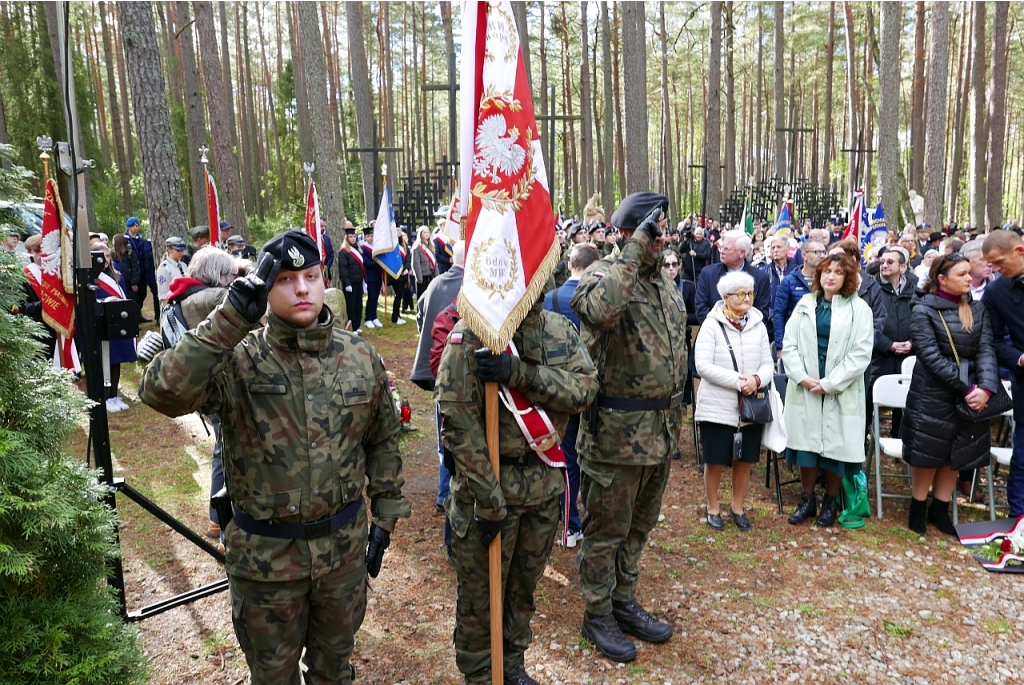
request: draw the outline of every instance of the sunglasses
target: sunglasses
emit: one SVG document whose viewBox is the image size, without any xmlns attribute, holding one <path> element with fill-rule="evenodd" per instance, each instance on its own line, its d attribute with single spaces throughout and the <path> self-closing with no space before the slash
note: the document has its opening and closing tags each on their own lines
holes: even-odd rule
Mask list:
<svg viewBox="0 0 1024 685">
<path fill-rule="evenodd" d="M 666 261 L 664 264 L 665 267 L 670 268 L 674 268 L 678 267 L 679 263 L 680 262 L 674 261 Z"/>
</svg>

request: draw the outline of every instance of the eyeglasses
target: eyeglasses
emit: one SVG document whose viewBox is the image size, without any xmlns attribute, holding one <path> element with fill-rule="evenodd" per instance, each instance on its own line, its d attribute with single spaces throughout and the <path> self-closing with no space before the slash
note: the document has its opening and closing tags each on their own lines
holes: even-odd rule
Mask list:
<svg viewBox="0 0 1024 685">
<path fill-rule="evenodd" d="M 666 261 L 663 265 L 667 268 L 676 268 L 679 266 L 679 262 L 675 261 Z"/>
<path fill-rule="evenodd" d="M 807 253 L 816 255 L 821 256 L 827 255 L 827 251 L 824 249 L 819 249 L 817 250 L 812 250 L 806 251 Z"/>
<path fill-rule="evenodd" d="M 729 293 L 729 295 L 737 298 L 743 300 L 752 300 L 755 293 L 748 291 L 743 292 Z"/>
</svg>

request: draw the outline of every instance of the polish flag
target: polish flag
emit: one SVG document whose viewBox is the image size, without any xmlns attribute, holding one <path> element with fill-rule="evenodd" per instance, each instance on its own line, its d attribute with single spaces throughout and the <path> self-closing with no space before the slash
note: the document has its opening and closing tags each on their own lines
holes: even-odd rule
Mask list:
<svg viewBox="0 0 1024 685">
<path fill-rule="evenodd" d="M 311 180 L 307 194 L 307 202 L 305 214 L 304 225 L 305 231 L 316 243 L 320 252 L 322 261 L 326 256 L 322 236 L 320 229 L 320 218 L 318 196 L 314 183 Z"/>
<path fill-rule="evenodd" d="M 517 328 L 536 301 L 559 258 L 546 169 L 518 34 L 509 2 L 465 2 L 462 29 L 463 38 L 460 135 L 461 159 L 460 207 L 465 218 L 466 262 L 464 279 L 457 305 L 463 320 L 492 351 L 504 352 Z"/>
<path fill-rule="evenodd" d="M 216 186 L 212 174 L 207 173 L 207 189 L 208 217 L 210 238 L 210 242 L 213 246 L 220 247 L 221 240 L 220 231 L 219 206 L 219 198 Z"/>
<path fill-rule="evenodd" d="M 62 266 L 65 262 L 63 251 L 70 250 L 70 242 L 64 229 L 63 214 L 56 182 L 52 179 L 48 179 L 45 186 L 44 210 L 41 234 L 41 279 L 38 292 L 42 303 L 42 319 L 63 338 L 72 339 L 74 334 L 74 299 L 66 290 L 62 276 Z"/>
</svg>

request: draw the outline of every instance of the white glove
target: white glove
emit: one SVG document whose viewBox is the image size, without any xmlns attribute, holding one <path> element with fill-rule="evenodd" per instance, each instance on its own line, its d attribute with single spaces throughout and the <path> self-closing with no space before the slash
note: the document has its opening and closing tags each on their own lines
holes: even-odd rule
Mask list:
<svg viewBox="0 0 1024 685">
<path fill-rule="evenodd" d="M 352 287 L 350 284 L 349 286 L 345 286 L 344 290 L 347 292 L 351 293 L 352 291 Z"/>
</svg>

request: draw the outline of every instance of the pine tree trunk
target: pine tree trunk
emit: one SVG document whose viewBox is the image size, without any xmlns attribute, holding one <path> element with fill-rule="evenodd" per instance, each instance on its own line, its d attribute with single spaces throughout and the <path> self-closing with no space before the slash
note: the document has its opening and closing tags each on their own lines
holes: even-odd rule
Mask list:
<svg viewBox="0 0 1024 685">
<path fill-rule="evenodd" d="M 669 95 L 667 35 L 665 15 L 665 2 L 659 2 L 659 26 L 661 57 L 660 87 L 662 92 L 661 105 L 662 110 L 661 115 L 662 130 L 661 143 L 661 165 L 663 172 L 663 191 L 669 201 L 669 213 L 674 216 L 678 216 L 678 198 L 675 188 L 673 172 L 674 167 L 671 120 L 671 105 Z"/>
<path fill-rule="evenodd" d="M 511 4 L 514 18 L 519 36 L 524 63 L 528 86 L 532 86 L 532 80 L 527 13 L 527 2 L 520 0 L 512 0 Z M 585 41 L 586 37 L 585 28 L 581 38 Z M 585 55 L 586 51 L 584 42 L 583 54 Z M 454 159 L 455 151 L 451 152 Z"/>
<path fill-rule="evenodd" d="M 180 174 L 176 162 L 167 96 L 162 72 L 152 5 L 148 2 L 118 2 L 118 9 L 132 94 L 151 232 L 153 243 L 160 246 L 167 237 L 181 234 L 186 224 L 186 219 Z"/>
<path fill-rule="evenodd" d="M 726 2 L 725 19 L 725 57 L 726 61 L 725 78 L 726 112 L 724 147 L 724 179 L 723 196 L 727 196 L 730 191 L 736 187 L 736 106 L 735 96 L 734 51 L 734 2 Z M 666 69 L 663 65 L 663 76 Z"/>
<path fill-rule="evenodd" d="M 247 174 L 253 189 L 250 211 L 255 210 L 261 221 L 265 218 L 265 200 L 261 195 L 263 168 L 263 157 L 262 153 L 265 129 L 256 118 L 255 92 L 252 76 L 252 54 L 249 41 L 249 22 L 247 16 L 248 8 L 258 6 L 254 3 L 248 4 L 239 3 L 242 13 L 242 25 L 241 38 L 243 50 L 240 60 L 240 73 L 244 73 L 244 96 L 243 101 L 246 111 L 246 118 L 249 123 L 249 129 L 245 137 L 248 148 L 249 165 Z"/>
<path fill-rule="evenodd" d="M 785 126 L 784 100 L 784 3 L 777 0 L 774 4 L 774 98 L 775 156 L 775 176 L 780 179 L 786 178 L 786 170 L 787 162 L 784 131 L 777 130 Z"/>
<path fill-rule="evenodd" d="M 855 28 L 851 2 L 847 0 L 844 3 L 844 12 L 847 54 L 847 96 L 848 102 L 847 125 L 847 140 L 849 149 L 857 148 L 859 130 L 858 123 L 856 61 Z M 857 153 L 848 153 L 847 195 L 851 200 L 856 189 L 858 177 Z"/>
<path fill-rule="evenodd" d="M 238 162 L 232 147 L 232 118 L 229 114 L 230 90 L 216 87 L 223 82 L 223 73 L 217 43 L 212 4 L 205 2 L 193 2 L 196 29 L 201 49 L 200 58 L 204 78 L 210 121 L 210 136 L 213 154 L 213 171 L 217 180 L 222 219 L 228 221 L 245 239 L 249 239 L 246 214 L 244 208 Z"/>
<path fill-rule="evenodd" d="M 925 107 L 925 4 L 923 0 L 916 0 L 915 43 L 911 124 L 911 160 L 909 186 L 917 192 L 923 192 L 924 179 L 926 118 L 931 114 Z M 929 73 L 928 80 L 932 81 Z"/>
<path fill-rule="evenodd" d="M 601 167 L 603 171 L 602 186 L 602 201 L 606 211 L 611 211 L 610 207 L 614 205 L 615 196 L 614 192 L 614 137 L 615 101 L 613 97 L 613 76 L 611 46 L 612 35 L 609 16 L 609 2 L 601 2 L 601 37 L 603 104 L 604 108 Z"/>
<path fill-rule="evenodd" d="M 363 27 L 363 3 L 349 0 L 346 4 L 346 13 L 350 64 L 355 105 L 356 119 L 359 147 L 370 148 L 375 146 L 373 120 L 373 109 Z M 363 189 L 364 205 L 367 217 L 374 216 L 376 209 L 373 205 L 375 170 L 374 154 L 367 152 L 359 153 Z"/>
<path fill-rule="evenodd" d="M 295 4 L 289 6 L 289 33 L 296 100 L 299 146 L 301 158 L 301 162 L 311 162 L 315 158 L 306 88 L 306 80 L 303 62 L 303 51 L 301 47 L 301 36 L 298 29 L 296 10 Z"/>
<path fill-rule="evenodd" d="M 991 49 L 991 74 L 988 101 L 989 150 L 986 177 L 987 182 L 986 197 L 986 229 L 1004 224 L 1003 200 L 1003 177 L 1005 158 L 1005 150 L 1007 79 L 1007 35 L 1008 3 L 994 3 L 994 10 Z"/>
<path fill-rule="evenodd" d="M 117 164 L 123 204 L 125 214 L 130 215 L 134 213 L 131 191 L 131 171 L 129 167 L 125 151 L 123 128 L 114 71 L 115 67 L 112 46 L 111 33 L 106 16 L 106 2 L 99 2 L 99 13 L 104 53 L 104 59 L 107 76 L 107 91 L 111 116 L 112 134 L 115 159 Z M 103 96 L 97 94 L 98 98 Z"/>
<path fill-rule="evenodd" d="M 258 22 L 262 70 L 263 68 L 264 86 L 268 100 L 267 104 L 273 133 L 275 158 L 279 187 L 280 198 L 282 206 L 287 204 L 287 191 L 280 142 L 280 136 L 274 101 L 274 91 L 268 66 L 262 21 Z"/>
<path fill-rule="evenodd" d="M 296 7 L 301 39 L 305 72 L 316 156 L 316 174 L 319 184 L 319 197 L 323 210 L 322 216 L 334 244 L 342 245 L 345 216 L 342 180 L 344 176 L 339 156 L 336 152 L 331 126 L 326 87 L 327 80 L 316 6 L 314 3 L 297 3 Z"/>
<path fill-rule="evenodd" d="M 756 152 L 752 174 L 754 182 L 759 183 L 762 178 L 764 149 L 762 145 L 763 123 L 765 119 L 763 106 L 764 88 L 764 31 L 762 5 L 758 3 L 757 10 L 758 22 L 757 26 L 758 44 L 758 51 L 756 75 L 756 113 L 754 117 L 756 121 L 755 140 L 754 148 Z"/>
<path fill-rule="evenodd" d="M 626 175 L 625 138 L 623 131 L 623 115 L 621 77 L 623 70 L 621 40 L 622 21 L 621 6 L 617 4 L 614 6 L 613 23 L 613 91 L 616 135 L 615 144 L 616 169 L 618 177 L 618 190 L 620 199 L 627 195 Z"/>
<path fill-rule="evenodd" d="M 246 105 L 246 85 L 241 34 L 242 34 L 240 13 L 242 9 L 242 4 L 235 2 L 233 8 L 235 47 L 235 64 L 237 72 L 235 95 L 237 102 L 238 129 L 242 134 L 238 139 L 237 153 L 241 161 L 240 171 L 244 196 L 244 205 L 247 212 L 255 212 L 255 200 L 251 172 L 253 165 L 251 153 L 251 140 L 255 133 Z"/>
<path fill-rule="evenodd" d="M 595 185 L 594 178 L 594 142 L 592 134 L 593 126 L 591 103 L 590 56 L 588 44 L 589 26 L 587 11 L 589 3 L 585 1 L 580 3 L 581 30 L 580 34 L 581 46 L 580 87 L 580 106 L 582 118 L 580 141 L 582 161 L 581 168 L 581 177 L 582 195 L 584 202 L 593 194 Z"/>
<path fill-rule="evenodd" d="M 962 13 L 961 33 L 959 43 L 960 47 L 957 74 L 959 74 L 957 81 L 958 87 L 953 126 L 951 163 L 950 174 L 948 180 L 947 205 L 950 218 L 957 219 L 961 216 L 959 203 L 960 181 L 963 169 L 964 142 L 966 130 L 966 116 L 969 104 L 971 61 L 971 52 L 968 45 L 969 27 L 973 15 L 967 7 Z"/>
<path fill-rule="evenodd" d="M 926 164 L 924 180 L 925 221 L 934 227 L 943 226 L 943 205 L 948 73 L 949 41 L 949 2 L 939 1 L 932 5 L 930 21 L 930 53 L 927 68 L 928 79 L 927 104 L 928 117 L 925 147 Z"/>
<path fill-rule="evenodd" d="M 833 105 L 833 87 L 835 42 L 836 22 L 835 18 L 836 4 L 834 0 L 829 3 L 828 43 L 825 57 L 826 61 L 826 82 L 824 98 L 824 118 L 821 172 L 819 183 L 822 187 L 830 185 L 830 167 L 834 139 L 832 115 Z"/>
<path fill-rule="evenodd" d="M 132 133 L 130 110 L 129 86 L 125 70 L 125 60 L 120 28 L 118 20 L 117 29 L 112 31 L 115 42 L 116 61 L 118 72 L 118 82 L 122 95 L 120 99 L 121 111 L 121 119 L 124 124 L 125 152 L 129 178 L 135 173 L 135 160 L 134 139 Z"/>
<path fill-rule="evenodd" d="M 987 141 L 986 128 L 986 60 L 985 50 L 986 6 L 984 1 L 972 4 L 974 15 L 971 48 L 972 52 L 971 89 L 971 154 L 969 174 L 970 214 L 973 226 L 977 230 L 985 230 L 986 196 L 985 181 Z"/>
<path fill-rule="evenodd" d="M 625 141 L 626 193 L 651 191 L 647 130 L 648 124 L 646 74 L 646 35 L 644 2 L 620 4 L 622 19 L 622 47 L 623 97 L 625 104 Z"/>
<path fill-rule="evenodd" d="M 177 24 L 175 30 L 181 50 L 184 93 L 184 108 L 187 134 L 192 214 L 192 224 L 207 224 L 207 197 L 199 148 L 206 144 L 206 125 L 193 39 L 193 29 L 189 16 L 188 1 L 177 0 L 176 5 Z"/>
<path fill-rule="evenodd" d="M 899 43 L 902 23 L 899 2 L 887 1 L 881 3 L 880 34 L 879 79 L 879 173 L 882 203 L 888 214 L 898 220 L 899 214 L 893 212 L 899 208 L 898 191 L 899 143 L 898 138 L 900 79 Z"/>
<path fill-rule="evenodd" d="M 222 58 L 221 67 L 221 80 L 224 90 L 224 101 L 226 105 L 226 112 L 229 124 L 231 147 L 240 155 L 238 135 L 238 129 L 234 105 L 233 80 L 231 74 L 228 33 L 227 2 L 221 0 L 218 4 L 219 16 L 221 33 L 220 37 L 221 47 L 220 54 Z M 216 81 L 207 81 L 208 84 Z"/>
<path fill-rule="evenodd" d="M 719 209 L 722 200 L 721 145 L 721 77 L 722 47 L 722 2 L 714 1 L 709 4 L 710 37 L 709 42 L 707 106 L 705 140 L 707 184 L 707 214 L 714 220 L 719 220 Z"/>
</svg>

